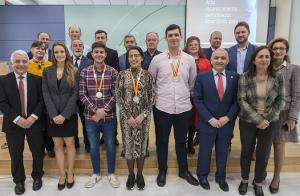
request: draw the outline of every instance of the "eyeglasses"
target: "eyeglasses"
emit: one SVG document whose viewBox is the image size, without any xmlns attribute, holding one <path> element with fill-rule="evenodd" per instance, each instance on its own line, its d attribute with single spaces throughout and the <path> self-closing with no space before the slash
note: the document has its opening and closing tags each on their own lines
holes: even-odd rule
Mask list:
<svg viewBox="0 0 300 196">
<path fill-rule="evenodd" d="M 273 50 L 271 51 L 275 51 L 274 52 L 278 50 L 281 51 L 285 51 L 287 49 L 283 47 L 278 48 L 276 47 L 271 49 Z"/>
</svg>

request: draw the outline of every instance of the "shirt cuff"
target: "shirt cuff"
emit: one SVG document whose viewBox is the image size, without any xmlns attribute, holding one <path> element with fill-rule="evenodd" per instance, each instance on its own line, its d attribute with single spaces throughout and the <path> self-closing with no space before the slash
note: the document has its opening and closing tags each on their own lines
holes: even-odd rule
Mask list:
<svg viewBox="0 0 300 196">
<path fill-rule="evenodd" d="M 22 116 L 17 116 L 13 121 L 13 123 L 17 124 L 17 122 L 21 117 Z"/>
<path fill-rule="evenodd" d="M 31 117 L 35 118 L 35 120 L 38 120 L 38 116 L 34 115 L 36 114 L 31 114 Z"/>
</svg>

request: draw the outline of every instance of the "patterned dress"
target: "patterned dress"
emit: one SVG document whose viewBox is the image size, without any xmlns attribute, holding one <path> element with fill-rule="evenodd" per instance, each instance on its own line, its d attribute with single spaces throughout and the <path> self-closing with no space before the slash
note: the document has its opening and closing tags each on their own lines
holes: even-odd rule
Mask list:
<svg viewBox="0 0 300 196">
<path fill-rule="evenodd" d="M 146 152 L 147 143 L 151 118 L 152 107 L 154 103 L 154 86 L 153 79 L 149 72 L 145 70 L 142 70 L 140 77 L 138 88 L 138 92 L 139 102 L 137 103 L 133 101 L 134 93 L 133 86 L 133 82 L 132 75 L 136 81 L 140 72 L 141 68 L 138 69 L 127 69 L 120 72 L 117 78 L 116 87 L 116 99 L 120 109 L 120 122 L 122 133 L 122 139 L 125 156 L 126 159 L 137 159 L 145 156 Z M 139 126 L 135 128 L 131 127 L 127 122 L 131 117 L 135 118 L 144 112 L 147 116 Z"/>
</svg>

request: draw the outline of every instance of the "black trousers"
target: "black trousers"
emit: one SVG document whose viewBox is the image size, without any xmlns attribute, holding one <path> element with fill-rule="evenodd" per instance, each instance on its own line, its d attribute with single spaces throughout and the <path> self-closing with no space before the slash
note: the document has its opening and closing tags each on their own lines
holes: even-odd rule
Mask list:
<svg viewBox="0 0 300 196">
<path fill-rule="evenodd" d="M 241 144 L 242 145 L 240 161 L 241 169 L 241 177 L 246 180 L 249 180 L 249 175 L 252 155 L 257 142 L 256 149 L 255 174 L 254 177 L 255 182 L 260 183 L 264 180 L 266 168 L 268 163 L 269 157 L 270 152 L 274 135 L 274 132 L 278 126 L 278 121 L 274 122 L 271 122 L 269 126 L 264 130 L 258 129 L 255 124 L 246 122 L 246 121 L 239 119 L 240 136 Z"/>
<path fill-rule="evenodd" d="M 161 171 L 166 171 L 167 169 L 168 151 L 169 139 L 171 128 L 173 125 L 175 142 L 175 147 L 179 169 L 179 172 L 184 172 L 188 170 L 187 156 L 186 141 L 187 132 L 189 124 L 191 117 L 191 111 L 184 112 L 179 114 L 169 114 L 159 110 L 155 106 L 153 111 L 154 117 L 155 128 L 156 138 L 156 148 L 158 163 L 158 169 Z"/>
<path fill-rule="evenodd" d="M 19 132 L 15 132 L 11 133 L 7 131 L 6 136 L 9 152 L 11 159 L 11 171 L 13 178 L 14 183 L 20 183 L 24 182 L 26 178 L 25 173 L 23 161 L 24 141 L 26 136 L 27 141 L 31 152 L 33 161 L 32 162 L 32 171 L 31 175 L 33 179 L 42 178 L 43 174 L 44 174 L 43 167 L 44 150 L 43 133 L 42 131 L 32 131 L 31 129 L 27 129 Z"/>
</svg>

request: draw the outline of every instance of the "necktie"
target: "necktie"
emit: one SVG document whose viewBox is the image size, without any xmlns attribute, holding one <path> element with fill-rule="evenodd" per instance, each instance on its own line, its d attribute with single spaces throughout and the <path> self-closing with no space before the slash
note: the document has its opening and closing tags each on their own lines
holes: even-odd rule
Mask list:
<svg viewBox="0 0 300 196">
<path fill-rule="evenodd" d="M 218 73 L 217 76 L 218 74 L 218 87 L 217 85 L 218 90 L 218 94 L 221 101 L 222 101 L 224 93 L 224 88 L 223 84 L 222 73 Z"/>
<path fill-rule="evenodd" d="M 23 78 L 24 78 L 23 76 L 19 76 L 19 89 L 18 87 L 19 93 L 21 104 L 21 111 L 22 117 L 26 117 L 25 108 L 25 96 L 24 87 Z"/>
<path fill-rule="evenodd" d="M 81 58 L 77 57 L 75 59 L 75 67 L 79 68 L 77 67 L 79 67 L 78 62 L 78 60 Z"/>
</svg>

